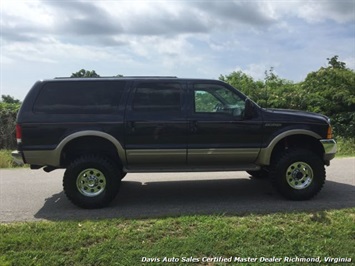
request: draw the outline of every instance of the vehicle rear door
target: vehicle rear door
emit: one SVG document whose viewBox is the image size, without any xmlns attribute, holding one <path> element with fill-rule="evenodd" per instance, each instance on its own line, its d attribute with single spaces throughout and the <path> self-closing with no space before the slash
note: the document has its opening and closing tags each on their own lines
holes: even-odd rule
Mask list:
<svg viewBox="0 0 355 266">
<path fill-rule="evenodd" d="M 127 164 L 129 169 L 167 169 L 186 166 L 187 146 L 187 132 L 186 109 L 184 105 L 186 88 L 184 83 L 172 80 L 139 80 L 134 82 L 133 87 L 129 96 L 125 117 L 125 141 Z"/>
</svg>

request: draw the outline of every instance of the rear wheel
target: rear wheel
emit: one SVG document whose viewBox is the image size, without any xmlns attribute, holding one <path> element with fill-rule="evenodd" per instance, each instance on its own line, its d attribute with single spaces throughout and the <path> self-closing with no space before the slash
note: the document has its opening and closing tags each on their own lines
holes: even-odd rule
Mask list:
<svg viewBox="0 0 355 266">
<path fill-rule="evenodd" d="M 270 177 L 275 188 L 285 197 L 292 200 L 307 200 L 315 196 L 323 187 L 325 180 L 325 171 L 323 162 L 320 157 L 311 151 L 304 149 L 295 148 L 284 151 L 273 163 L 270 170 Z"/>
<path fill-rule="evenodd" d="M 117 166 L 107 158 L 96 155 L 83 155 L 75 160 L 68 166 L 63 179 L 63 186 L 65 194 L 72 203 L 80 207 L 89 209 L 105 207 L 114 199 L 118 192 L 121 179 L 123 174 Z"/>
</svg>

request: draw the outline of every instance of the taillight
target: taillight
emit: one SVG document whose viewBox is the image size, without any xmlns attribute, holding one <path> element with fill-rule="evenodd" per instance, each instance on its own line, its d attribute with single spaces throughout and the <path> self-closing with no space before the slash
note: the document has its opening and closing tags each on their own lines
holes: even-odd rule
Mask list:
<svg viewBox="0 0 355 266">
<path fill-rule="evenodd" d="M 332 127 L 329 125 L 327 133 L 327 139 L 332 139 L 333 137 Z"/>
<path fill-rule="evenodd" d="M 18 124 L 16 124 L 16 134 L 17 144 L 20 144 L 22 141 L 22 129 L 20 125 Z"/>
</svg>

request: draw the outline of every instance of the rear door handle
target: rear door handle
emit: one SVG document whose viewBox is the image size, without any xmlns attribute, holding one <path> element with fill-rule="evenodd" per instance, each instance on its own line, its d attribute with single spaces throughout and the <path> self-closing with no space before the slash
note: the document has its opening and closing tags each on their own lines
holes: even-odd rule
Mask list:
<svg viewBox="0 0 355 266">
<path fill-rule="evenodd" d="M 129 121 L 128 124 L 129 128 L 131 132 L 135 132 L 135 122 L 133 121 Z"/>
</svg>

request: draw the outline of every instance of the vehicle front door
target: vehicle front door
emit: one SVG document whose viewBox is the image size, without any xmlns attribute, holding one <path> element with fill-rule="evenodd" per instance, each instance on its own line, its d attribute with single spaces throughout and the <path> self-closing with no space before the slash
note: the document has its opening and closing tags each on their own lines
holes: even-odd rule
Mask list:
<svg viewBox="0 0 355 266">
<path fill-rule="evenodd" d="M 189 102 L 188 121 L 189 125 L 188 146 L 188 166 L 205 169 L 211 167 L 236 167 L 253 163 L 256 159 L 260 150 L 262 135 L 261 129 L 262 125 L 262 117 L 255 112 L 252 116 L 245 114 L 245 97 L 241 94 L 237 93 L 235 89 L 219 82 L 202 83 L 189 83 Z"/>
</svg>

